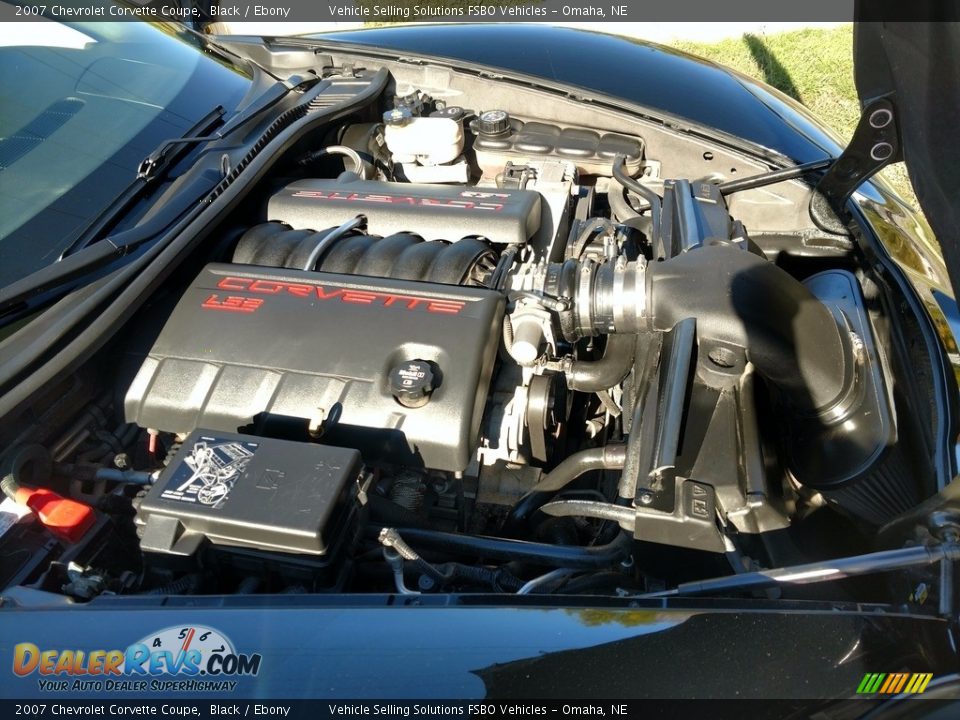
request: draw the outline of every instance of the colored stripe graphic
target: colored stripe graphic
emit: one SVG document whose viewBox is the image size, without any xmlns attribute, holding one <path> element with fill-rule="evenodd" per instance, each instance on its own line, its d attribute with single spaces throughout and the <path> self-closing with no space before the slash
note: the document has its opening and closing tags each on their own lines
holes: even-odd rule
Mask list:
<svg viewBox="0 0 960 720">
<path fill-rule="evenodd" d="M 881 694 L 894 695 L 903 693 L 908 694 L 918 694 L 923 692 L 933 677 L 933 673 L 867 673 L 863 677 L 856 690 L 856 694 Z"/>
<path fill-rule="evenodd" d="M 900 677 L 901 676 L 895 673 L 888 675 L 886 680 L 880 688 L 878 692 L 882 694 L 890 692 L 892 687 L 896 685 Z"/>
<path fill-rule="evenodd" d="M 911 674 L 907 673 L 902 673 L 897 677 L 897 681 L 892 685 L 888 692 L 892 694 L 896 694 L 900 693 L 903 687 L 906 683 Z"/>
<path fill-rule="evenodd" d="M 865 684 L 861 683 L 863 690 L 857 691 L 867 695 L 877 692 L 880 688 L 880 684 L 886 679 L 887 675 L 886 673 L 869 673 L 863 680 Z"/>
</svg>

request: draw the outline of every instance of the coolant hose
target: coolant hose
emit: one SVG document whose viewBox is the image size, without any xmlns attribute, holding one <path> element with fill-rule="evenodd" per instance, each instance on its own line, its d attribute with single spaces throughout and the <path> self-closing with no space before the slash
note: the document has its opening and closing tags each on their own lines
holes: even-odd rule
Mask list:
<svg viewBox="0 0 960 720">
<path fill-rule="evenodd" d="M 625 188 L 614 179 L 611 179 L 608 187 L 607 198 L 615 220 L 623 225 L 639 231 L 649 238 L 652 232 L 652 218 L 647 215 L 642 215 L 632 207 L 624 195 Z"/>
<path fill-rule="evenodd" d="M 629 552 L 633 537 L 626 533 L 621 533 L 611 542 L 605 545 L 585 547 L 553 545 L 485 536 L 468 535 L 415 528 L 396 528 L 410 545 L 451 554 L 469 555 L 494 560 L 516 561 L 545 566 L 581 569 L 593 569 L 610 567 L 626 556 Z M 371 530 L 379 533 L 383 528 L 374 528 Z"/>
<path fill-rule="evenodd" d="M 616 179 L 611 179 L 609 183 L 607 192 L 608 202 L 616 220 L 621 223 L 640 217 L 640 213 L 630 206 L 624 195 L 625 188 Z"/>
<path fill-rule="evenodd" d="M 366 223 L 366 218 L 362 215 L 359 215 L 346 221 L 339 226 L 330 230 L 323 235 L 311 251 L 302 268 L 305 271 L 312 271 L 323 253 L 334 243 L 343 236 Z"/>
<path fill-rule="evenodd" d="M 654 191 L 628 175 L 626 171 L 626 156 L 619 154 L 614 157 L 612 170 L 613 176 L 624 188 L 637 194 L 649 203 L 652 224 L 650 242 L 653 247 L 659 247 L 661 232 L 662 199 Z"/>
<path fill-rule="evenodd" d="M 597 360 L 570 360 L 565 363 L 564 372 L 567 387 L 572 390 L 587 392 L 597 392 L 619 385 L 632 369 L 636 339 L 635 335 L 608 335 L 604 356 Z"/>
<path fill-rule="evenodd" d="M 332 155 L 341 156 L 350 160 L 354 164 L 353 172 L 363 179 L 368 178 L 368 166 L 358 152 L 352 148 L 342 145 L 333 145 L 307 154 L 299 162 L 300 165 L 308 165 L 313 163 L 325 156 Z"/>
<path fill-rule="evenodd" d="M 561 490 L 573 481 L 587 472 L 595 470 L 605 470 L 622 469 L 626 458 L 626 445 L 618 444 L 612 444 L 601 447 L 592 448 L 575 453 L 566 458 L 536 484 L 530 492 L 555 492 Z"/>
<path fill-rule="evenodd" d="M 511 510 L 504 523 L 504 530 L 513 533 L 557 492 L 588 472 L 598 470 L 619 470 L 624 467 L 627 455 L 626 445 L 608 445 L 602 447 L 583 450 L 568 456 L 518 501 Z"/>
</svg>

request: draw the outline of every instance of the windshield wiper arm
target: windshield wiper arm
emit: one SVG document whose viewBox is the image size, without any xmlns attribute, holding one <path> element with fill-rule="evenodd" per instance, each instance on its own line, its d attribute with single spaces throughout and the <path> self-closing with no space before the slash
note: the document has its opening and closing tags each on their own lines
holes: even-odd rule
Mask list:
<svg viewBox="0 0 960 720">
<path fill-rule="evenodd" d="M 69 256 L 95 242 L 103 231 L 143 193 L 144 189 L 164 175 L 182 156 L 190 145 L 222 139 L 257 114 L 276 104 L 294 88 L 319 80 L 319 78 L 294 75 L 287 80 L 274 83 L 215 132 L 210 132 L 221 120 L 226 111 L 222 106 L 217 106 L 192 127 L 182 137 L 165 140 L 139 164 L 135 180 L 102 212 L 92 221 L 76 240 L 61 253 L 59 263 Z"/>
<path fill-rule="evenodd" d="M 189 130 L 184 136 L 165 140 L 138 165 L 137 172 L 137 180 L 149 181 L 158 177 L 160 173 L 170 167 L 179 156 L 186 150 L 186 146 L 198 143 L 221 138 L 222 132 L 209 134 L 210 130 L 219 123 L 226 110 L 221 106 L 217 106 Z M 175 147 L 179 149 L 176 153 L 167 155 Z"/>
<path fill-rule="evenodd" d="M 166 157 L 162 165 L 156 164 L 153 172 L 147 175 L 139 171 L 133 182 L 125 189 L 102 211 L 90 222 L 77 238 L 63 251 L 58 259 L 58 263 L 63 262 L 66 257 L 91 244 L 136 200 L 153 181 L 159 179 L 164 171 L 180 158 L 187 146 L 185 145 L 174 153 Z M 220 121 L 225 111 L 222 106 L 217 106 L 187 131 L 183 139 L 192 139 L 191 136 L 209 132 Z M 169 149 L 171 141 L 166 141 L 141 163 L 140 167 L 162 149 Z"/>
<path fill-rule="evenodd" d="M 155 176 L 157 172 L 170 164 L 165 158 L 170 149 L 178 146 L 222 139 L 256 115 L 271 107 L 280 101 L 292 90 L 303 85 L 319 81 L 315 76 L 306 77 L 294 75 L 286 80 L 273 83 L 249 104 L 231 118 L 215 133 L 208 135 L 199 135 L 192 133 L 188 136 L 166 140 L 140 163 L 138 170 L 138 178 L 149 179 Z"/>
<path fill-rule="evenodd" d="M 172 147 L 191 143 L 221 139 L 256 115 L 274 105 L 294 89 L 308 83 L 318 82 L 319 78 L 293 75 L 286 81 L 274 83 L 231 119 L 219 131 L 210 135 L 198 135 L 218 122 L 223 113 L 222 107 L 217 108 L 202 119 L 186 137 L 163 142 L 144 162 L 156 170 L 138 174 L 137 179 L 83 234 L 56 262 L 26 277 L 0 289 L 0 316 L 27 300 L 33 295 L 60 287 L 112 262 L 152 239 L 172 224 L 175 219 L 168 213 L 160 213 L 141 224 L 112 236 L 94 241 L 99 233 L 138 196 L 144 187 L 159 176 L 155 173 L 167 168 L 174 162 L 174 157 L 167 154 Z"/>
<path fill-rule="evenodd" d="M 75 254 L 66 257 L 0 289 L 0 316 L 24 302 L 34 295 L 62 286 L 99 268 L 129 253 L 137 247 L 150 240 L 169 226 L 174 220 L 163 215 L 157 215 L 146 222 L 131 229 L 87 246 Z"/>
</svg>

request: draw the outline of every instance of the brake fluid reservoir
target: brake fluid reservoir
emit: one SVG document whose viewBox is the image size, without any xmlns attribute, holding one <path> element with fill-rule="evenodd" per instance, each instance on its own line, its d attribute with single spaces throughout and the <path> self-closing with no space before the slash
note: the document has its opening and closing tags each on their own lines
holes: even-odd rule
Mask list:
<svg viewBox="0 0 960 720">
<path fill-rule="evenodd" d="M 401 163 L 417 162 L 428 166 L 444 164 L 454 160 L 462 153 L 464 144 L 462 126 L 458 121 L 449 118 L 437 117 L 414 117 L 404 124 L 387 124 L 384 131 L 385 141 L 393 157 L 394 162 Z"/>
</svg>

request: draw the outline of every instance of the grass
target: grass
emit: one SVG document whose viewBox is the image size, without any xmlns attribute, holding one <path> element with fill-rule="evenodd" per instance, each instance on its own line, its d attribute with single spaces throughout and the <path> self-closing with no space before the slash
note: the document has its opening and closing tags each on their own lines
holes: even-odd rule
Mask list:
<svg viewBox="0 0 960 720">
<path fill-rule="evenodd" d="M 859 119 L 860 109 L 853 78 L 852 46 L 853 38 L 852 25 L 831 29 L 811 29 L 768 35 L 745 34 L 742 38 L 706 43 L 678 41 L 672 44 L 678 49 L 722 64 L 765 82 L 801 102 L 838 134 L 845 143 L 849 140 Z M 917 207 L 917 202 L 904 165 L 900 162 L 885 169 L 881 174 L 906 201 Z"/>
</svg>

